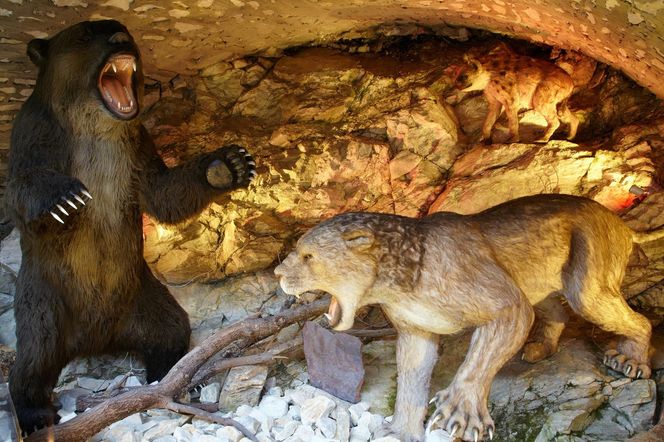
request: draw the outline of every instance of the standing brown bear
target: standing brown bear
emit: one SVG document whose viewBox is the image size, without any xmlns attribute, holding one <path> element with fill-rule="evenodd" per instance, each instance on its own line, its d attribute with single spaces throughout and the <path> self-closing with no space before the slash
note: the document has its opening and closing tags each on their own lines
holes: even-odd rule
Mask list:
<svg viewBox="0 0 664 442">
<path fill-rule="evenodd" d="M 160 379 L 189 348 L 190 328 L 187 315 L 161 283 L 153 275 L 144 260 L 141 215 L 143 211 L 163 222 L 176 223 L 200 212 L 216 195 L 248 184 L 256 174 L 252 156 L 237 146 L 224 147 L 169 170 L 159 156 L 149 135 L 138 119 L 144 86 L 139 50 L 126 28 L 116 20 L 81 22 L 63 30 L 49 40 L 35 39 L 29 43 L 27 53 L 39 70 L 35 89 L 18 114 L 12 131 L 7 194 L 8 207 L 14 222 L 20 231 L 23 259 L 18 278 L 15 305 L 17 333 L 17 359 L 10 376 L 10 388 L 23 432 L 59 422 L 50 396 L 62 368 L 75 357 L 114 352 L 134 351 L 144 359 L 148 382 Z"/>
</svg>

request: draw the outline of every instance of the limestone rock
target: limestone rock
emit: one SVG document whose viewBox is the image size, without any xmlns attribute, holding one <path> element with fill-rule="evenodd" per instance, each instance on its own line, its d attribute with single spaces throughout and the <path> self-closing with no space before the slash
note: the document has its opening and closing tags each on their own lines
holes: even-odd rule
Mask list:
<svg viewBox="0 0 664 442">
<path fill-rule="evenodd" d="M 442 430 L 438 429 L 433 431 L 427 435 L 425 442 L 454 442 L 454 438 L 450 437 L 449 434 Z M 374 441 L 377 442 L 378 440 Z M 387 442 L 389 441 L 384 441 Z"/>
<path fill-rule="evenodd" d="M 258 404 L 259 398 L 268 373 L 267 367 L 258 365 L 254 366 L 236 367 L 230 370 L 227 376 L 219 398 L 219 409 L 223 411 L 231 411 L 236 409 L 239 405 L 244 404 L 253 406 Z"/>
<path fill-rule="evenodd" d="M 230 426 L 226 426 L 221 428 L 216 431 L 216 438 L 226 439 L 232 442 L 239 442 L 244 436 L 239 430 L 234 427 Z"/>
<path fill-rule="evenodd" d="M 302 406 L 301 415 L 301 420 L 304 425 L 311 425 L 320 419 L 328 416 L 331 411 L 335 408 L 336 404 L 330 399 L 324 396 L 319 395 L 305 401 Z"/>
<path fill-rule="evenodd" d="M 252 434 L 256 435 L 260 429 L 260 424 L 257 420 L 250 416 L 240 416 L 235 418 L 235 420 L 249 430 Z"/>
<path fill-rule="evenodd" d="M 286 423 L 282 426 L 274 426 L 270 432 L 277 441 L 283 441 L 292 436 L 300 425 L 296 422 L 291 420 Z"/>
<path fill-rule="evenodd" d="M 214 382 L 205 386 L 201 389 L 200 396 L 200 402 L 211 403 L 217 403 L 219 400 L 219 398 L 221 387 L 220 383 Z"/>
<path fill-rule="evenodd" d="M 269 417 L 274 418 L 279 418 L 285 416 L 288 411 L 288 402 L 282 398 L 274 396 L 267 395 L 264 396 L 259 405 L 259 409 Z"/>
</svg>

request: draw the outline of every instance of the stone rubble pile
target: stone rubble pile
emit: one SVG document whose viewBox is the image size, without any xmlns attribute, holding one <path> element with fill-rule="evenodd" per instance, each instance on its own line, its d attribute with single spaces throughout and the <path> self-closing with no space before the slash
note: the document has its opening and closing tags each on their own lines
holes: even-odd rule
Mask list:
<svg viewBox="0 0 664 442">
<path fill-rule="evenodd" d="M 340 400 L 310 385 L 302 385 L 284 390 L 278 386 L 269 388 L 257 406 L 241 405 L 233 412 L 219 414 L 225 417 L 230 417 L 242 425 L 261 442 L 365 442 L 370 440 L 377 442 L 399 442 L 395 437 L 377 435 L 378 430 L 392 419 L 371 412 L 369 404 L 365 402 L 353 404 Z M 172 442 L 250 442 L 236 427 L 224 426 L 162 410 L 149 410 L 143 413 L 134 414 L 114 424 L 94 437 L 92 442 L 130 442 L 139 441 Z M 220 390 L 218 385 L 211 384 L 201 388 L 200 402 L 217 402 Z M 426 439 L 430 442 L 447 442 L 452 440 L 441 430 L 435 430 Z M 64 420 L 71 417 L 70 411 L 61 411 Z"/>
</svg>

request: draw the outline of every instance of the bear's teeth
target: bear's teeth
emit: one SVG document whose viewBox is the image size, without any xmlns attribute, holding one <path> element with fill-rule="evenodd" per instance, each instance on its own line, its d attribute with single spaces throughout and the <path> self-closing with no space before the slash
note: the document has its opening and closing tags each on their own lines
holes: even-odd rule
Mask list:
<svg viewBox="0 0 664 442">
<path fill-rule="evenodd" d="M 138 71 L 137 70 L 137 67 L 136 62 L 133 62 L 133 63 L 132 67 L 134 72 Z"/>
<path fill-rule="evenodd" d="M 117 73 L 117 68 L 113 62 L 111 65 L 114 72 L 115 73 Z"/>
</svg>

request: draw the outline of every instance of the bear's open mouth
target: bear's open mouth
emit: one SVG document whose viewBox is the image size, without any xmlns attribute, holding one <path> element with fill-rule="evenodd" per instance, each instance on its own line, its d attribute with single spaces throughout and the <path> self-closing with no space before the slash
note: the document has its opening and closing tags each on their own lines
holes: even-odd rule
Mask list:
<svg viewBox="0 0 664 442">
<path fill-rule="evenodd" d="M 336 298 L 332 296 L 329 307 L 328 306 L 328 311 L 325 315 L 331 327 L 336 327 L 341 320 L 342 314 L 342 310 L 340 305 Z"/>
<path fill-rule="evenodd" d="M 127 54 L 115 54 L 108 58 L 99 75 L 98 87 L 103 101 L 108 110 L 114 115 L 122 119 L 131 119 L 138 113 L 138 104 L 135 96 L 134 87 L 134 75 L 137 69 L 136 59 L 133 55 Z"/>
</svg>

